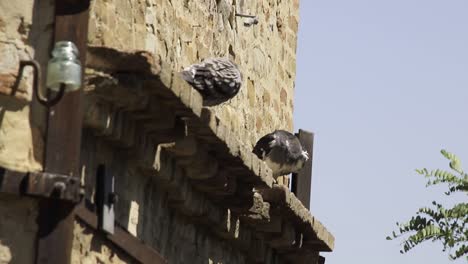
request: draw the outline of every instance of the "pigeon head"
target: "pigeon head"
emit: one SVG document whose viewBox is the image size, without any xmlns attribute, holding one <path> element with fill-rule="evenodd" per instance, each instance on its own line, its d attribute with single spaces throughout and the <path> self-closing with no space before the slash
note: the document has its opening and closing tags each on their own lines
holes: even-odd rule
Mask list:
<svg viewBox="0 0 468 264">
<path fill-rule="evenodd" d="M 290 132 L 282 130 L 277 130 L 272 133 L 265 135 L 258 141 L 253 150 L 253 153 L 266 162 L 268 166 L 272 169 L 274 177 L 291 173 L 297 173 L 304 167 L 309 157 L 309 153 L 305 150 L 303 148 L 298 138 Z"/>
</svg>

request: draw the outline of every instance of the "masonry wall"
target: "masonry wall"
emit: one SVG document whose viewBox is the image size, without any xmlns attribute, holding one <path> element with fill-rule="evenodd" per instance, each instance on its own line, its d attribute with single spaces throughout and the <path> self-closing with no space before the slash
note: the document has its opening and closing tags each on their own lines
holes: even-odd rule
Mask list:
<svg viewBox="0 0 468 264">
<path fill-rule="evenodd" d="M 10 195 L 0 194 L 0 264 L 13 263 L 33 263 L 34 260 L 35 246 L 37 227 L 35 220 L 37 216 L 37 201 L 30 198 L 21 198 Z"/>
<path fill-rule="evenodd" d="M 95 130 L 85 129 L 82 153 L 86 175 L 85 182 L 95 182 L 94 173 L 100 164 L 106 164 L 106 169 L 112 171 L 115 178 L 115 186 L 119 199 L 115 211 L 116 223 L 131 233 L 144 243 L 157 251 L 170 263 L 221 263 L 240 264 L 249 263 L 249 248 L 253 247 L 251 234 L 248 230 L 236 228 L 235 217 L 229 218 L 224 210 L 216 205 L 208 198 L 194 189 L 187 176 L 183 161 L 175 159 L 167 153 L 159 152 L 145 157 L 147 152 L 119 148 L 120 143 L 108 139 L 112 137 L 100 135 Z M 117 248 L 110 242 L 103 238 L 102 234 L 90 228 L 84 223 L 78 220 L 75 224 L 72 263 L 137 263 L 123 251 Z M 266 253 L 270 264 L 281 263 L 277 255 L 270 248 Z M 94 188 L 88 184 L 85 196 L 89 201 L 93 201 Z"/>
<path fill-rule="evenodd" d="M 16 1 L 0 1 L 0 54 L 1 58 L 0 65 L 0 166 L 19 171 L 36 171 L 41 169 L 45 113 L 43 108 L 33 98 L 31 69 L 26 69 L 20 82 L 17 84 L 19 65 L 20 60 L 29 60 L 34 59 L 45 65 L 49 56 L 49 48 L 51 44 L 53 24 L 53 1 L 49 0 L 43 1 L 20 0 Z"/>
<path fill-rule="evenodd" d="M 15 83 L 18 76 L 19 61 L 34 59 L 44 63 L 47 58 L 52 36 L 53 8 L 53 1 L 14 0 L 16 1 L 0 1 L 0 159 L 0 167 L 18 171 L 37 171 L 41 169 L 43 147 L 44 123 L 45 114 L 44 109 L 33 100 L 31 85 L 32 81 L 30 68 L 25 71 L 23 77 L 19 83 Z M 1 194 L 0 199 L 0 263 L 33 263 L 35 250 L 35 243 L 37 228 L 36 220 L 38 209 L 37 201 L 30 198 L 23 198 Z"/>
<path fill-rule="evenodd" d="M 218 56 L 229 56 L 241 67 L 244 79 L 243 86 L 238 96 L 224 104 L 212 108 L 238 137 L 242 139 L 248 149 L 263 135 L 275 129 L 292 130 L 293 97 L 295 74 L 295 57 L 298 21 L 298 0 L 264 0 L 257 1 L 235 0 L 109 0 L 105 1 L 93 0 L 91 6 L 89 29 L 89 45 L 109 47 L 124 51 L 135 50 L 146 50 L 158 56 L 163 66 L 177 71 L 204 58 Z M 156 247 L 172 263 L 247 263 L 245 252 L 213 234 L 208 228 L 197 225 L 173 207 L 179 190 L 163 186 L 131 159 L 132 155 L 100 141 L 100 136 L 87 131 L 83 140 L 83 163 L 87 181 L 91 183 L 98 161 L 111 163 L 117 173 L 116 186 L 120 196 L 117 212 L 117 222 L 147 244 Z M 30 70 L 26 71 L 21 82 L 17 84 L 19 60 L 34 59 L 45 65 L 51 45 L 53 25 L 54 0 L 17 0 L 13 1 L 0 1 L 0 105 L 0 166 L 17 171 L 41 171 L 44 141 L 45 110 L 33 99 Z M 37 203 L 34 199 L 3 196 L 0 197 L 0 263 L 33 263 L 34 243 L 36 232 Z M 132 263 L 133 260 L 83 223 L 76 221 L 72 263 Z M 240 13 L 258 15 L 259 24 L 247 28 L 243 23 L 245 18 L 235 17 L 236 10 Z M 268 251 L 269 264 L 279 262 L 274 252 Z M 88 190 L 88 198 L 92 200 L 93 190 Z"/>
<path fill-rule="evenodd" d="M 135 263 L 135 261 L 110 243 L 107 240 L 102 234 L 98 234 L 92 229 L 77 220 L 74 226 L 74 238 L 72 251 L 71 264 L 83 264 L 106 263 L 118 264 L 131 263 Z"/>
<path fill-rule="evenodd" d="M 257 1 L 235 0 L 200 0 L 196 1 L 176 0 L 110 0 L 108 1 L 93 1 L 92 7 L 89 36 L 89 44 L 106 46 L 124 50 L 145 50 L 158 55 L 163 63 L 163 67 L 169 67 L 178 71 L 191 64 L 198 62 L 204 58 L 218 56 L 230 56 L 241 67 L 244 81 L 240 92 L 233 100 L 214 108 L 224 121 L 230 121 L 230 129 L 245 141 L 250 148 L 261 136 L 276 129 L 293 130 L 293 96 L 296 71 L 296 47 L 298 23 L 298 10 L 299 0 L 288 1 L 284 0 L 261 0 Z M 245 19 L 235 16 L 236 10 L 240 13 L 258 15 L 259 23 L 251 27 L 244 26 Z"/>
<path fill-rule="evenodd" d="M 295 74 L 296 35 L 298 24 L 298 1 L 265 0 L 261 1 L 206 0 L 202 1 L 168 0 L 110 0 L 106 1 L 93 1 L 90 14 L 89 45 L 102 46 L 122 51 L 145 50 L 158 56 L 162 66 L 177 71 L 204 58 L 218 56 L 230 56 L 240 67 L 243 74 L 243 86 L 239 94 L 232 100 L 214 108 L 215 112 L 250 150 L 259 137 L 276 129 L 292 130 L 293 97 Z M 193 223 L 192 218 L 182 214 L 176 205 L 180 189 L 161 185 L 156 179 L 161 177 L 157 171 L 152 175 L 148 175 L 123 152 L 117 155 L 113 149 L 91 135 L 85 139 L 88 143 L 83 150 L 89 162 L 86 167 L 92 172 L 98 161 L 113 165 L 113 171 L 117 171 L 116 186 L 120 198 L 117 210 L 117 222 L 134 233 L 137 237 L 158 250 L 171 263 L 248 263 L 246 254 L 217 236 L 207 228 Z M 96 248 L 84 246 L 88 240 L 83 228 L 78 225 L 75 242 L 80 244 L 81 251 L 73 250 L 74 261 L 83 257 L 93 256 L 89 263 L 97 263 L 99 258 L 105 258 L 104 263 L 120 263 L 121 255 L 116 251 L 116 258 L 108 258 L 109 246 L 104 244 Z M 244 19 L 235 16 L 236 10 L 240 13 L 258 15 L 259 24 L 247 28 L 243 23 Z M 273 251 L 269 251 L 269 264 L 279 261 Z M 173 184 L 182 185 L 188 181 L 174 180 Z M 189 200 L 194 204 L 199 203 L 198 199 L 190 196 Z"/>
</svg>

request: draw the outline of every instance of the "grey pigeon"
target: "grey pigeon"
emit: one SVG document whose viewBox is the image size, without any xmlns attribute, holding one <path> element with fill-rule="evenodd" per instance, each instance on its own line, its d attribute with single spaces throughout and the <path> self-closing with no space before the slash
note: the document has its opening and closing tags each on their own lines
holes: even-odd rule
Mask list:
<svg viewBox="0 0 468 264">
<path fill-rule="evenodd" d="M 289 132 L 282 130 L 277 130 L 272 133 L 266 135 L 259 139 L 252 152 L 261 159 L 266 162 L 268 166 L 272 169 L 273 175 L 275 179 L 279 176 L 299 172 L 304 167 L 305 163 L 309 158 L 309 154 L 303 148 L 298 138 Z"/>
<path fill-rule="evenodd" d="M 190 84 L 197 90 L 200 92 L 204 99 L 205 105 L 216 105 L 227 101 L 235 96 L 239 92 L 242 82 L 242 75 L 236 64 L 227 58 L 208 58 L 198 64 L 194 64 L 184 69 L 181 73 L 182 78 Z"/>
</svg>

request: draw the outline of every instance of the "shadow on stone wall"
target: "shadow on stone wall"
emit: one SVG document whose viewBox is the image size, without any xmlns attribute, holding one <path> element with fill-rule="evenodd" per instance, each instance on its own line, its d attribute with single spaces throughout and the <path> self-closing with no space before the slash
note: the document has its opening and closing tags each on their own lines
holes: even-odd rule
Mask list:
<svg viewBox="0 0 468 264">
<path fill-rule="evenodd" d="M 2 60 L 0 68 L 0 166 L 17 171 L 40 171 L 43 158 L 44 135 L 46 123 L 46 109 L 37 103 L 32 94 L 32 71 L 31 67 L 24 68 L 23 73 L 19 72 L 19 64 L 21 60 L 27 60 L 36 59 L 42 66 L 47 64 L 52 37 L 53 27 L 54 1 L 50 0 L 42 1 L 20 0 L 1 5 L 0 20 L 4 26 L 0 27 L 1 37 L 0 53 Z M 43 75 L 46 67 L 42 67 Z"/>
<path fill-rule="evenodd" d="M 22 198 L 12 195 L 0 194 L 0 263 L 33 263 L 35 246 L 35 235 L 37 231 L 37 226 L 35 222 L 35 219 L 37 215 L 37 203 L 34 199 L 28 198 Z M 10 261 L 3 262 L 5 259 Z"/>
</svg>

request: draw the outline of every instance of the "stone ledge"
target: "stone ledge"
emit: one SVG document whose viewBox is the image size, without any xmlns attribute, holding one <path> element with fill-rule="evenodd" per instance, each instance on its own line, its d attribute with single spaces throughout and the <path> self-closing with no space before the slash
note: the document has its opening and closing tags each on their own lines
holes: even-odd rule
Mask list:
<svg viewBox="0 0 468 264">
<path fill-rule="evenodd" d="M 174 208 L 195 220 L 209 225 L 215 223 L 226 223 L 219 218 L 223 215 L 211 201 L 233 210 L 237 215 L 272 247 L 283 253 L 289 259 L 296 259 L 310 251 L 329 251 L 333 249 L 334 238 L 319 221 L 315 219 L 296 197 L 286 187 L 274 185 L 270 169 L 250 151 L 210 109 L 203 107 L 202 97 L 166 65 L 159 66 L 159 62 L 148 53 L 142 52 L 122 52 L 101 47 L 89 47 L 87 71 L 85 126 L 91 129 L 95 135 L 126 149 L 137 156 L 142 169 L 164 183 L 172 194 L 169 196 Z M 219 226 L 216 232 L 218 236 L 236 238 L 236 232 Z M 176 167 L 183 168 L 188 173 L 171 173 Z M 164 163 L 159 160 L 167 158 L 173 159 L 175 163 Z M 160 164 L 174 164 L 174 168 L 163 168 Z M 260 191 L 256 197 L 252 191 L 252 186 Z M 242 245 L 249 244 L 244 241 Z"/>
<path fill-rule="evenodd" d="M 85 122 L 95 127 L 97 115 L 109 116 L 114 114 L 114 119 L 119 119 L 113 112 L 116 110 L 127 113 L 139 111 L 147 112 L 147 121 L 158 123 L 155 117 L 159 117 L 174 120 L 174 115 L 185 119 L 197 138 L 210 143 L 210 151 L 216 152 L 226 165 L 233 167 L 244 175 L 248 175 L 250 179 L 245 179 L 260 185 L 271 187 L 273 183 L 271 171 L 265 164 L 243 146 L 235 135 L 230 133 L 230 129 L 208 108 L 203 107 L 203 101 L 199 93 L 193 89 L 166 66 L 159 67 L 156 60 L 152 58 L 149 53 L 141 52 L 127 53 L 101 47 L 88 47 L 88 68 L 86 72 L 87 90 L 88 94 L 92 92 L 94 98 L 90 100 L 96 102 L 98 98 L 117 105 L 106 114 L 98 114 L 99 110 L 94 107 L 92 102 L 86 106 Z M 131 71 L 125 65 L 140 65 Z M 108 119 L 106 123 L 100 122 L 104 127 L 109 126 Z M 159 104 L 169 106 L 158 108 Z M 122 69 L 116 67 L 123 64 Z M 148 97 L 149 93 L 154 95 Z M 165 114 L 160 112 L 166 110 Z M 158 122 L 166 124 L 168 122 Z"/>
<path fill-rule="evenodd" d="M 288 216 L 287 217 L 291 219 L 308 238 L 315 241 L 309 245 L 313 244 L 315 249 L 319 251 L 332 251 L 334 247 L 334 236 L 327 230 L 323 224 L 310 214 L 310 213 L 303 205 L 298 198 L 283 185 L 274 185 L 273 188 L 264 188 L 259 191 L 264 199 L 265 200 L 287 212 Z"/>
</svg>

